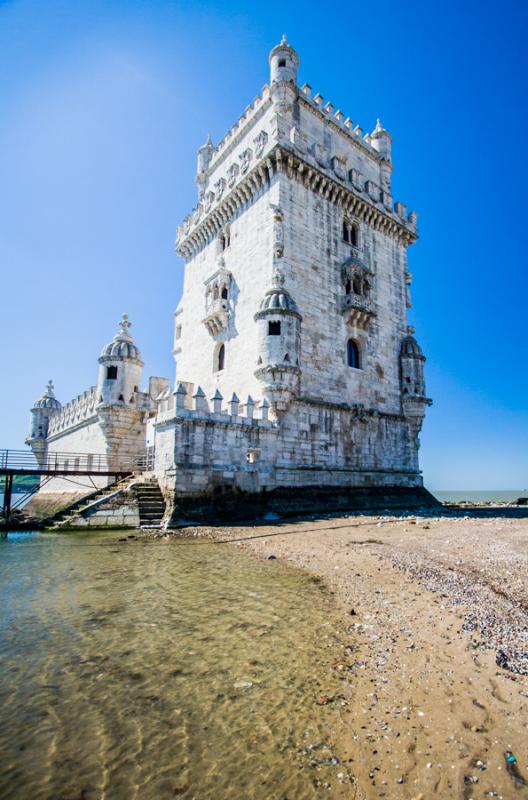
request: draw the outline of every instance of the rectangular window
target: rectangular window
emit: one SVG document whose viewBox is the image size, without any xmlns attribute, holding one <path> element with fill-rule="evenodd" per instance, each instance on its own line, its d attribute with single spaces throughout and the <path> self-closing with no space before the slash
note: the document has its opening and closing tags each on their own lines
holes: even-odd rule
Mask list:
<svg viewBox="0 0 528 800">
<path fill-rule="evenodd" d="M 117 378 L 117 367 L 115 366 L 110 366 L 108 367 L 107 368 L 107 374 L 106 376 L 108 380 L 116 380 Z"/>
<path fill-rule="evenodd" d="M 281 321 L 268 321 L 268 336 L 279 336 L 281 333 Z"/>
</svg>

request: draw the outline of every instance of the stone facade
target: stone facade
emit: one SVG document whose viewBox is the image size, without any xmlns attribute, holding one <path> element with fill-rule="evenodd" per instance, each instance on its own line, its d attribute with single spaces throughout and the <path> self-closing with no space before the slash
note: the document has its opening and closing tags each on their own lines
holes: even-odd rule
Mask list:
<svg viewBox="0 0 528 800">
<path fill-rule="evenodd" d="M 254 493 L 282 488 L 382 486 L 419 487 L 422 482 L 418 464 L 419 433 L 427 404 L 423 374 L 423 355 L 407 324 L 411 278 L 407 263 L 407 247 L 417 239 L 417 215 L 391 197 L 391 137 L 379 122 L 368 135 L 307 85 L 297 87 L 298 55 L 284 38 L 270 53 L 270 82 L 215 149 L 210 139 L 198 152 L 198 205 L 178 229 L 177 251 L 185 260 L 184 290 L 175 317 L 176 390 L 163 396 L 156 419 L 156 473 L 169 501 L 234 488 Z"/>
</svg>

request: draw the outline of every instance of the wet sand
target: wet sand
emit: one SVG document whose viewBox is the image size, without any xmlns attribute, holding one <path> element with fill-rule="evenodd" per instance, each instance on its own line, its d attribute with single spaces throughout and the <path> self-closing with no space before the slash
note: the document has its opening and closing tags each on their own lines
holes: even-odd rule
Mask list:
<svg viewBox="0 0 528 800">
<path fill-rule="evenodd" d="M 304 568 L 323 579 L 342 609 L 344 640 L 341 656 L 332 667 L 342 678 L 343 695 L 347 698 L 348 737 L 341 745 L 353 783 L 354 798 L 439 798 L 528 797 L 528 519 L 488 518 L 334 516 L 297 522 L 276 521 L 267 525 L 195 529 L 194 534 L 231 542 L 263 558 L 274 558 Z M 331 703 L 322 687 L 321 704 Z"/>
</svg>

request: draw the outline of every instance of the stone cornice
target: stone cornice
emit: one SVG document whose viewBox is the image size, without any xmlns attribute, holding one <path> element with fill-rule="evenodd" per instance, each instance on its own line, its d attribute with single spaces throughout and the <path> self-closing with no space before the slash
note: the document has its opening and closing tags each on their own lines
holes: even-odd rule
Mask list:
<svg viewBox="0 0 528 800">
<path fill-rule="evenodd" d="M 343 179 L 326 174 L 320 167 L 311 164 L 295 151 L 293 146 L 276 145 L 219 203 L 190 229 L 177 243 L 176 251 L 187 262 L 215 236 L 244 206 L 248 205 L 263 187 L 270 185 L 276 174 L 284 173 L 291 179 L 297 179 L 313 192 L 328 200 L 357 218 L 363 220 L 371 227 L 399 239 L 406 246 L 413 243 L 418 238 L 415 229 L 394 211 L 390 211 L 367 195 Z"/>
</svg>

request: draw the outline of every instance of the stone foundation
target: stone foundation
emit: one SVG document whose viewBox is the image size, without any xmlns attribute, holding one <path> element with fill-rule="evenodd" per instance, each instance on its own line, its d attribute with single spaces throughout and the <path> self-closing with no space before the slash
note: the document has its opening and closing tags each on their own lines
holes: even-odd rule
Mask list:
<svg viewBox="0 0 528 800">
<path fill-rule="evenodd" d="M 378 510 L 429 509 L 440 508 L 441 504 L 422 486 L 409 487 L 388 485 L 370 487 L 326 488 L 304 487 L 293 490 L 279 488 L 270 492 L 250 493 L 220 486 L 208 493 L 167 498 L 171 508 L 167 524 L 168 528 L 191 522 L 227 523 L 245 519 L 257 519 L 270 512 L 285 517 L 324 512 Z"/>
</svg>

